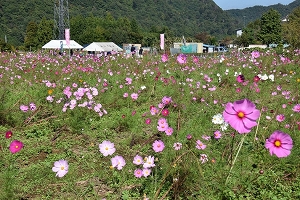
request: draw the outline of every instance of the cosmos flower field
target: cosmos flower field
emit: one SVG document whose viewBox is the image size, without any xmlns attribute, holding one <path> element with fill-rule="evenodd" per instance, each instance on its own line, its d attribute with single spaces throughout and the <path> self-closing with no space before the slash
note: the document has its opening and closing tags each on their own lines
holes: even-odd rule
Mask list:
<svg viewBox="0 0 300 200">
<path fill-rule="evenodd" d="M 181 54 L 173 56 L 162 53 L 158 55 L 146 55 L 142 58 L 119 54 L 99 58 L 92 55 L 83 55 L 76 52 L 72 57 L 68 55 L 56 56 L 51 51 L 43 52 L 14 53 L 2 52 L 0 56 L 0 130 L 2 134 L 0 141 L 0 199 L 178 199 L 300 199 L 300 173 L 299 151 L 300 133 L 300 104 L 299 99 L 300 89 L 300 51 L 271 49 L 263 50 L 252 49 L 244 52 L 232 51 L 228 54 L 188 55 Z"/>
</svg>

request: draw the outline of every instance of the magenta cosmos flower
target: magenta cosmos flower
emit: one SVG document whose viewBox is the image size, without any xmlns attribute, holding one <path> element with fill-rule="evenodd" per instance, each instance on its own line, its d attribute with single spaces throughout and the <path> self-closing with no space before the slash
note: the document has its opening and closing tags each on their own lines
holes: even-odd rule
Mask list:
<svg viewBox="0 0 300 200">
<path fill-rule="evenodd" d="M 12 131 L 7 131 L 5 135 L 5 138 L 9 139 L 10 138 L 11 138 L 13 134 Z"/>
<path fill-rule="evenodd" d="M 155 140 L 153 144 L 152 145 L 154 151 L 157 152 L 162 152 L 165 147 L 164 143 L 160 140 Z"/>
<path fill-rule="evenodd" d="M 164 62 L 168 61 L 168 55 L 167 54 L 163 54 L 161 58 L 162 62 Z"/>
<path fill-rule="evenodd" d="M 68 170 L 69 166 L 67 161 L 65 160 L 58 160 L 60 161 L 56 161 L 54 164 L 54 167 L 52 169 L 53 172 L 56 172 L 56 176 L 60 177 L 60 178 L 62 177 L 68 173 Z"/>
<path fill-rule="evenodd" d="M 104 140 L 100 145 L 99 143 L 99 147 L 100 151 L 103 155 L 104 156 L 112 155 L 116 150 L 114 146 L 114 143 L 112 143 L 109 141 Z"/>
<path fill-rule="evenodd" d="M 278 130 L 276 130 L 276 131 L 272 133 L 268 139 L 266 139 L 265 147 L 268 149 L 271 155 L 275 154 L 278 158 L 286 157 L 289 155 L 290 155 L 292 147 L 293 147 L 293 141 L 291 137 L 287 134 Z"/>
<path fill-rule="evenodd" d="M 15 140 L 11 142 L 9 149 L 13 154 L 19 152 L 23 147 L 23 143 L 17 140 Z"/>
<path fill-rule="evenodd" d="M 233 128 L 241 134 L 245 133 L 249 133 L 251 130 L 251 128 L 257 125 L 256 121 L 259 117 L 260 115 L 260 111 L 256 109 L 255 104 L 253 104 L 250 100 L 246 99 L 242 100 L 239 100 L 232 103 L 231 102 L 227 103 L 225 109 L 223 113 L 224 121 L 230 124 L 232 128 Z"/>
</svg>

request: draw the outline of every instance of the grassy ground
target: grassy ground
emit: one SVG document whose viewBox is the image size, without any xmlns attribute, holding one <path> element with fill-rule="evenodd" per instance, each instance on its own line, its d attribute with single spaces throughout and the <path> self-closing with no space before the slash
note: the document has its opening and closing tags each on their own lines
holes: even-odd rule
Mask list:
<svg viewBox="0 0 300 200">
<path fill-rule="evenodd" d="M 234 52 L 224 55 L 196 56 L 188 55 L 186 63 L 180 64 L 175 56 L 169 56 L 167 61 L 163 62 L 160 56 L 146 56 L 142 59 L 116 55 L 105 58 L 97 58 L 89 56 L 57 57 L 48 52 L 17 54 L 2 53 L 0 57 L 0 131 L 4 134 L 0 139 L 1 152 L 0 157 L 0 199 L 186 199 L 300 199 L 299 160 L 299 112 L 292 111 L 299 102 L 300 71 L 299 66 L 299 51 L 279 51 L 269 50 L 261 53 L 258 58 L 253 58 L 251 52 Z M 223 112 L 225 104 L 246 98 L 253 102 L 261 113 L 256 126 L 247 134 L 240 134 L 228 125 L 226 130 L 213 123 L 213 116 Z M 277 129 L 290 135 L 294 145 L 290 155 L 284 158 L 279 158 L 271 155 L 264 145 L 266 140 Z M 149 176 L 138 178 L 133 174 L 135 170 L 144 167 L 133 164 L 133 159 L 137 154 L 143 157 L 154 156 L 155 164 Z M 56 177 L 52 169 L 54 162 L 62 159 L 67 160 L 69 165 L 68 173 L 62 178 Z M 113 143 L 116 149 L 113 155 L 103 156 L 98 147 L 105 139 Z M 172 136 L 158 130 L 158 121 L 162 118 L 166 119 L 169 127 L 173 128 Z M 111 158 L 117 155 L 122 156 L 127 164 L 120 170 L 112 167 Z M 14 140 L 20 140 L 24 145 L 23 149 L 13 155 L 9 150 L 10 143 Z M 160 152 L 155 152 L 152 147 L 155 140 L 163 141 L 165 148 Z M 27 106 L 32 102 L 37 108 L 23 112 L 19 106 Z M 159 109 L 164 97 L 171 97 L 172 102 Z M 266 74 L 268 79 L 254 82 L 253 77 Z M 206 145 L 206 149 L 196 149 L 197 139 Z M 84 95 L 77 95 L 76 103 L 71 106 L 79 87 Z M 244 75 L 245 79 L 242 84 L 236 80 L 238 74 Z M 158 113 L 152 115 L 149 109 L 153 106 L 158 108 Z M 173 149 L 174 143 L 181 143 L 183 147 L 179 150 Z M 9 129 L 13 134 L 11 138 L 5 138 L 5 134 Z M 276 120 L 276 116 L 281 114 L 285 116 L 283 121 Z M 220 131 L 222 137 L 214 138 L 215 131 Z M 168 109 L 169 115 L 163 116 L 162 109 Z M 97 104 L 102 106 L 99 111 L 94 109 Z M 67 91 L 71 92 L 70 98 L 66 96 Z"/>
</svg>

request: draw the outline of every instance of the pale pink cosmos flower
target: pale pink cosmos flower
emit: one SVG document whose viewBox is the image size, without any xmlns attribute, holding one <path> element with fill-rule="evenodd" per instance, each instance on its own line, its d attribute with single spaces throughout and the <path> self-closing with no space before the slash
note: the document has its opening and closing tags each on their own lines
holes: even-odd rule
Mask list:
<svg viewBox="0 0 300 200">
<path fill-rule="evenodd" d="M 133 163 L 136 165 L 140 165 L 144 163 L 143 160 L 143 158 L 141 156 L 137 155 L 136 155 L 133 160 Z"/>
<path fill-rule="evenodd" d="M 165 132 L 167 136 L 171 136 L 173 132 L 173 128 L 169 127 L 165 130 Z"/>
<path fill-rule="evenodd" d="M 175 144 L 174 142 L 173 148 L 176 150 L 180 150 L 182 147 L 182 143 L 176 142 Z"/>
<path fill-rule="evenodd" d="M 168 128 L 168 126 L 169 128 L 168 123 L 163 123 L 165 124 L 159 124 L 157 127 L 158 131 L 163 132 L 165 132 Z"/>
<path fill-rule="evenodd" d="M 145 168 L 144 168 L 142 172 L 144 177 L 148 177 L 151 173 L 151 169 Z"/>
<path fill-rule="evenodd" d="M 60 178 L 64 176 L 68 173 L 69 166 L 67 161 L 65 160 L 61 160 L 54 162 L 54 167 L 52 169 L 53 172 L 56 172 L 56 176 L 60 177 Z"/>
<path fill-rule="evenodd" d="M 196 143 L 196 148 L 202 150 L 206 148 L 206 145 L 204 144 L 199 140 L 197 140 Z"/>
<path fill-rule="evenodd" d="M 154 156 L 149 156 L 144 158 L 143 168 L 150 168 L 155 166 L 154 159 L 155 161 Z"/>
<path fill-rule="evenodd" d="M 112 167 L 116 168 L 115 167 L 119 170 L 121 170 L 126 164 L 125 160 L 122 156 L 118 156 L 118 155 L 112 158 L 111 159 Z"/>
<path fill-rule="evenodd" d="M 99 143 L 99 147 L 100 151 L 105 157 L 109 155 L 112 155 L 116 150 L 114 146 L 114 143 L 109 142 L 111 141 L 104 140 L 100 145 Z"/>
<path fill-rule="evenodd" d="M 203 134 L 202 139 L 207 140 L 207 141 L 211 139 L 211 136 L 204 135 Z"/>
<path fill-rule="evenodd" d="M 129 97 L 128 96 L 128 93 L 124 93 L 123 96 L 125 98 Z"/>
</svg>

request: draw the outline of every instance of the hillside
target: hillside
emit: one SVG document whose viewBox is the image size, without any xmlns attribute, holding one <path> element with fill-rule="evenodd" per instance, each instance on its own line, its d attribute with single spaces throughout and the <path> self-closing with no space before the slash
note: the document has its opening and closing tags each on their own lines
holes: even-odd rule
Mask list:
<svg viewBox="0 0 300 200">
<path fill-rule="evenodd" d="M 227 10 L 225 11 L 231 15 L 240 25 L 243 25 L 245 19 L 245 24 L 247 24 L 260 18 L 262 15 L 264 13 L 271 9 L 275 9 L 276 10 L 281 14 L 282 18 L 285 18 L 288 14 L 292 12 L 292 10 L 299 6 L 300 6 L 300 0 L 295 0 L 295 1 L 287 5 L 278 4 L 269 6 L 256 6 L 243 9 L 233 9 Z"/>
<path fill-rule="evenodd" d="M 244 22 L 247 23 L 259 18 L 265 12 L 272 8 L 278 10 L 282 16 L 286 16 L 291 10 L 300 5 L 300 0 L 297 0 L 286 6 L 279 4 L 267 7 L 257 6 L 240 10 L 230 10 L 224 11 L 215 4 L 213 0 L 191 0 L 188 1 L 176 0 L 87 0 L 83 1 L 79 0 L 69 0 L 69 5 L 70 21 L 73 17 L 80 16 L 93 16 L 100 17 L 105 16 L 109 13 L 116 18 L 121 17 L 126 17 L 132 20 L 134 19 L 144 32 L 157 29 L 157 28 L 166 27 L 176 36 L 180 37 L 183 35 L 188 37 L 192 37 L 200 33 L 206 32 L 211 35 L 218 37 L 235 34 L 235 29 L 242 27 Z M 26 28 L 29 22 L 33 21 L 37 23 L 44 17 L 50 20 L 54 19 L 54 1 L 42 0 L 0 0 L 0 40 L 4 40 L 5 34 L 9 43 L 16 45 L 23 45 Z"/>
<path fill-rule="evenodd" d="M 69 7 L 70 19 L 78 15 L 89 16 L 104 16 L 109 13 L 116 17 L 126 17 L 130 19 L 135 19 L 140 26 L 146 31 L 159 26 L 166 26 L 173 31 L 175 36 L 193 36 L 200 32 L 207 32 L 212 35 L 219 36 L 233 33 L 237 23 L 224 11 L 220 8 L 211 0 L 191 0 L 187 2 L 180 0 L 155 0 L 151 1 L 145 0 L 87 0 L 83 1 L 79 0 L 69 0 Z M 54 4 L 52 1 L 42 0 L 2 0 L 0 3 L 0 38 L 4 38 L 5 34 L 11 43 L 21 45 L 24 40 L 24 36 L 27 24 L 31 21 L 39 22 L 44 16 L 47 19 L 53 19 L 53 10 Z"/>
</svg>

